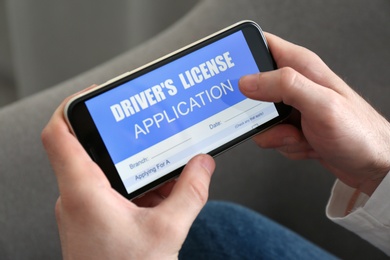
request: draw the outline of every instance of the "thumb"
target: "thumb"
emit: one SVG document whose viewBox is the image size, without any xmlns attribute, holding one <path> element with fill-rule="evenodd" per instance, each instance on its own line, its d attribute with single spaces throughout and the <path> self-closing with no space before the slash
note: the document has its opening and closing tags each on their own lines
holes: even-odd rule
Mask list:
<svg viewBox="0 0 390 260">
<path fill-rule="evenodd" d="M 183 222 L 182 225 L 190 227 L 190 226 L 207 201 L 210 182 L 212 174 L 215 168 L 215 163 L 212 157 L 208 155 L 202 154 L 191 159 L 185 167 L 168 198 L 163 201 L 158 207 L 166 212 L 167 211 L 172 218 L 179 222 Z"/>
<path fill-rule="evenodd" d="M 239 84 L 240 89 L 243 94 L 252 99 L 277 103 L 282 102 L 295 108 L 305 115 L 315 114 L 323 109 L 326 109 L 329 105 L 328 101 L 338 94 L 334 90 L 321 86 L 307 78 L 293 69 L 288 67 L 285 67 L 277 70 L 244 76 L 240 79 Z"/>
</svg>

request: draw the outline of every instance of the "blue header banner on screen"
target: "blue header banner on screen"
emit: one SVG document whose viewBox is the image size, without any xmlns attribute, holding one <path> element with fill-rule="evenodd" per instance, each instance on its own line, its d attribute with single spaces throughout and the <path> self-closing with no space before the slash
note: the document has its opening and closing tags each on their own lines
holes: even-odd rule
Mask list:
<svg viewBox="0 0 390 260">
<path fill-rule="evenodd" d="M 259 72 L 242 32 L 239 31 L 231 35 L 161 67 L 91 99 L 85 102 L 114 164 L 116 164 L 196 124 L 215 114 L 220 112 L 246 99 L 238 90 L 238 79 L 244 75 Z"/>
</svg>

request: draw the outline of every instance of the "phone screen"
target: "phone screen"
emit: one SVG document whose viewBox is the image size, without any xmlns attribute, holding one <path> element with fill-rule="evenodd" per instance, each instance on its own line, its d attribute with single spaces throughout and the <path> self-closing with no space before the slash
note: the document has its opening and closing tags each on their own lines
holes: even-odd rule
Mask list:
<svg viewBox="0 0 390 260">
<path fill-rule="evenodd" d="M 127 194 L 131 194 L 158 180 L 163 180 L 172 172 L 183 167 L 194 155 L 201 153 L 217 154 L 232 145 L 232 141 L 236 142 L 248 137 L 258 131 L 258 127 L 278 117 L 279 113 L 275 104 L 248 99 L 238 90 L 238 80 L 244 75 L 261 72 L 258 60 L 256 61 L 243 30 L 238 30 L 178 57 L 173 58 L 147 71 L 115 84 L 108 89 L 90 97 L 83 101 L 119 178 L 116 178 L 123 186 Z"/>
</svg>

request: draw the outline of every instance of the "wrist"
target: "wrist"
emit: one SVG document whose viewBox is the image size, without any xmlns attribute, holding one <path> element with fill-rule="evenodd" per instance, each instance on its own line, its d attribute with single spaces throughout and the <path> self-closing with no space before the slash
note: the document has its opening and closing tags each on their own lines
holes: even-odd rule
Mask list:
<svg viewBox="0 0 390 260">
<path fill-rule="evenodd" d="M 383 171 L 379 173 L 372 175 L 359 185 L 358 190 L 370 196 L 374 193 L 377 188 L 381 183 L 385 177 L 386 177 L 390 170 L 388 169 L 385 171 Z"/>
</svg>

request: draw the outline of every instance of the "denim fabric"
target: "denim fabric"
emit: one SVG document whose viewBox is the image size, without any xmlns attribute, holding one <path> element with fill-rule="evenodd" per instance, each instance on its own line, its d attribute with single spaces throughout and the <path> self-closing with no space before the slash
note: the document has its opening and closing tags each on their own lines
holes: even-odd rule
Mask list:
<svg viewBox="0 0 390 260">
<path fill-rule="evenodd" d="M 301 237 L 295 233 L 263 216 L 251 210 L 235 204 L 224 202 L 208 202 L 201 212 L 191 228 L 188 236 L 179 255 L 179 259 L 285 259 L 335 259 L 335 257 Z"/>
</svg>

